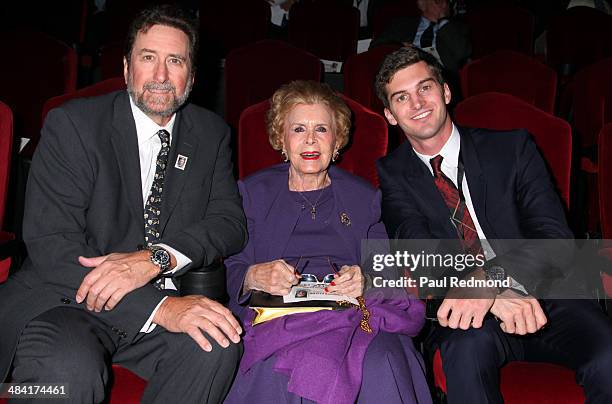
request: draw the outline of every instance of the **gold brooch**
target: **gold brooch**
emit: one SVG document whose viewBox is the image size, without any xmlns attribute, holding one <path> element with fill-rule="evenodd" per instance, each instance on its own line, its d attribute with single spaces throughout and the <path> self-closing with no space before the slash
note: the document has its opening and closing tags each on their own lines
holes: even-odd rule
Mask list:
<svg viewBox="0 0 612 404">
<path fill-rule="evenodd" d="M 351 221 L 347 213 L 341 213 L 340 215 L 340 219 L 341 223 L 345 225 L 345 226 L 349 226 L 351 225 Z"/>
</svg>

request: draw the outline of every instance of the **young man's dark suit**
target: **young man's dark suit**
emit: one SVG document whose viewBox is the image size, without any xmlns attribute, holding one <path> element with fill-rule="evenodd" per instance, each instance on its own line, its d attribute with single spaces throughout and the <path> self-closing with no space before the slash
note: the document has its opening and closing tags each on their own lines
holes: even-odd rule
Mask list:
<svg viewBox="0 0 612 404">
<path fill-rule="evenodd" d="M 596 306 L 587 301 L 540 301 L 549 323 L 537 333 L 522 337 L 503 333 L 494 318 L 485 319 L 482 329 L 456 330 L 436 326 L 430 341 L 440 347 L 447 381 L 449 403 L 503 402 L 498 387 L 498 367 L 511 360 L 528 360 L 558 362 L 577 369 L 577 381 L 585 386 L 587 397 L 604 402 L 612 398 L 612 389 L 607 379 L 612 372 L 612 325 Z M 459 128 L 461 143 L 460 152 L 471 197 L 478 221 L 487 239 L 572 239 L 573 235 L 567 225 L 560 199 L 556 193 L 544 163 L 533 142 L 525 131 L 496 132 L 480 129 Z M 378 161 L 378 170 L 383 196 L 382 215 L 390 238 L 405 239 L 450 239 L 458 236 L 449 218 L 450 213 L 434 183 L 432 174 L 415 153 L 410 143 L 406 142 L 394 152 Z M 507 273 L 531 291 L 538 287 L 538 280 L 558 278 L 564 274 L 555 273 L 552 257 L 533 248 L 521 250 L 521 254 L 508 254 L 495 250 Z M 479 374 L 477 369 L 486 369 Z"/>
<path fill-rule="evenodd" d="M 0 288 L 0 380 L 7 374 L 20 333 L 33 318 L 57 306 L 84 311 L 104 323 L 125 343 L 137 343 L 146 335 L 139 332 L 161 299 L 172 292 L 162 292 L 150 284 L 128 293 L 113 310 L 96 313 L 75 302 L 76 291 L 89 270 L 78 263 L 77 256 L 94 257 L 116 252 L 133 252 L 144 243 L 143 203 L 136 129 L 127 91 L 122 91 L 99 97 L 72 101 L 48 114 L 32 164 L 27 189 L 24 225 L 24 238 L 30 255 L 23 267 Z M 215 258 L 239 252 L 246 242 L 247 232 L 241 201 L 232 172 L 229 128 L 220 118 L 208 111 L 187 103 L 176 114 L 162 200 L 159 243 L 167 244 L 191 259 L 192 263 L 173 275 L 178 276 L 190 269 L 210 265 Z M 184 170 L 174 167 L 178 155 L 187 156 Z M 214 344 L 213 352 L 223 350 Z M 190 344 L 189 335 L 182 334 Z M 161 332 L 159 325 L 154 332 Z"/>
</svg>

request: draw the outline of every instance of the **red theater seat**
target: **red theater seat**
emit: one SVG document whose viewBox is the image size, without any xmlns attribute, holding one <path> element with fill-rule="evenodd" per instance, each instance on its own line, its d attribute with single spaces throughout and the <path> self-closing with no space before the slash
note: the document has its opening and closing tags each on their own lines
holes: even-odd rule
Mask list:
<svg viewBox="0 0 612 404">
<path fill-rule="evenodd" d="M 72 99 L 97 96 L 119 90 L 125 89 L 126 85 L 123 77 L 118 77 L 116 78 L 108 79 L 70 93 L 51 98 L 45 102 L 42 112 L 42 122 L 44 122 L 46 116 L 51 109 L 55 108 Z"/>
<path fill-rule="evenodd" d="M 597 176 L 598 168 L 596 158 L 597 141 L 601 128 L 607 123 L 612 122 L 612 56 L 591 65 L 577 72 L 572 81 L 573 97 L 573 127 L 582 152 L 580 163 L 580 168 L 586 176 L 587 190 L 586 200 L 588 223 L 588 231 L 597 232 L 599 213 L 598 203 L 599 201 L 598 192 L 604 191 L 611 186 L 607 182 L 603 188 L 597 185 Z"/>
<path fill-rule="evenodd" d="M 612 122 L 603 127 L 599 134 L 598 149 L 598 159 L 599 201 L 600 221 L 603 238 L 606 240 L 604 246 L 600 252 L 600 254 L 612 262 L 612 247 L 607 240 L 612 239 L 612 142 Z M 612 275 L 606 273 L 602 273 L 602 277 L 603 287 L 607 297 L 612 299 Z"/>
<path fill-rule="evenodd" d="M 344 78 L 344 94 L 350 98 L 358 102 L 364 106 L 382 115 L 384 107 L 382 103 L 377 96 L 374 87 L 374 80 L 380 66 L 387 55 L 400 48 L 399 46 L 387 45 L 383 45 L 374 48 L 362 53 L 351 56 L 345 63 L 343 68 Z"/>
<path fill-rule="evenodd" d="M 14 239 L 14 234 L 2 231 L 7 198 L 12 153 L 13 131 L 13 122 L 12 113 L 9 107 L 0 101 L 0 245 L 6 244 Z M 9 269 L 11 264 L 11 260 L 10 256 L 4 257 L 0 256 L 0 283 L 3 283 L 9 275 Z"/>
<path fill-rule="evenodd" d="M 110 398 L 110 404 L 134 404 L 139 403 L 143 392 L 146 386 L 147 382 L 130 371 L 118 365 L 113 365 L 114 382 Z"/>
<path fill-rule="evenodd" d="M 289 13 L 289 39 L 294 45 L 307 51 L 322 59 L 337 61 L 344 61 L 357 52 L 357 46 L 360 14 L 358 9 L 352 6 L 349 2 L 337 0 L 301 0 L 292 6 Z"/>
<path fill-rule="evenodd" d="M 490 6 L 483 6 L 483 8 L 468 12 L 465 17 L 470 29 L 472 48 L 472 58 L 478 58 L 498 50 L 513 50 L 530 56 L 533 52 L 534 16 L 528 11 L 511 5 L 501 4 L 495 4 Z"/>
<path fill-rule="evenodd" d="M 525 128 L 531 133 L 547 164 L 563 201 L 568 209 L 570 205 L 570 179 L 572 147 L 571 127 L 563 120 L 547 113 L 511 95 L 499 93 L 484 93 L 469 98 L 458 104 L 454 112 L 457 125 L 472 127 L 479 127 L 498 130 L 508 130 L 520 128 Z"/>
<path fill-rule="evenodd" d="M 371 24 L 372 26 L 372 37 L 375 38 L 386 30 L 393 20 L 402 17 L 419 17 L 421 13 L 417 5 L 416 0 L 398 0 L 400 1 L 387 2 L 383 3 L 378 9 L 374 11 L 373 20 Z"/>
<path fill-rule="evenodd" d="M 486 92 L 499 92 L 513 95 L 533 105 L 550 114 L 554 113 L 557 84 L 557 73 L 546 65 L 527 55 L 508 50 L 501 50 L 487 55 L 464 66 L 460 72 L 461 87 L 464 98 Z"/>
<path fill-rule="evenodd" d="M 568 9 L 551 19 L 547 32 L 547 63 L 552 67 L 566 74 L 574 72 L 606 57 L 612 56 L 612 17 L 602 12 L 590 7 L 579 6 Z"/>
<path fill-rule="evenodd" d="M 12 109 L 14 117 L 14 131 L 17 136 L 32 139 L 21 154 L 31 158 L 40 136 L 40 115 L 44 102 L 51 97 L 76 90 L 77 70 L 77 56 L 75 50 L 60 42 L 42 33 L 26 31 L 17 31 L 0 34 L 0 39 L 4 54 L 11 55 L 11 59 L 20 61 L 17 67 L 10 63 L 3 63 L 0 69 L 0 99 Z"/>
<path fill-rule="evenodd" d="M 266 38 L 270 22 L 271 14 L 269 3 L 265 0 L 249 0 L 215 1 L 204 0 L 199 2 L 200 31 L 202 42 L 201 48 L 204 54 L 211 46 L 220 48 L 222 56 L 232 50 Z"/>
<path fill-rule="evenodd" d="M 320 81 L 322 68 L 320 60 L 315 56 L 288 43 L 274 40 L 263 40 L 234 50 L 227 55 L 225 65 L 225 117 L 230 126 L 237 128 L 240 115 L 245 108 L 258 102 L 268 99 L 281 85 L 297 79 Z"/>
<path fill-rule="evenodd" d="M 353 113 L 353 128 L 347 148 L 342 151 L 340 161 L 336 164 L 346 170 L 369 181 L 373 186 L 378 186 L 378 179 L 375 166 L 375 161 L 387 153 L 387 126 L 385 121 L 382 117 L 343 95 L 345 101 Z M 258 170 L 280 163 L 280 154 L 270 146 L 265 123 L 265 116 L 269 108 L 269 101 L 267 100 L 251 106 L 242 113 L 239 124 L 238 147 L 238 161 L 239 177 L 242 178 Z"/>
<path fill-rule="evenodd" d="M 576 384 L 574 371 L 557 365 L 544 363 L 512 362 L 501 368 L 500 385 L 505 404 L 573 404 L 584 403 L 585 399 L 583 389 Z M 446 379 L 443 372 L 441 355 L 439 349 L 434 356 L 433 370 L 435 386 L 446 395 Z"/>
</svg>

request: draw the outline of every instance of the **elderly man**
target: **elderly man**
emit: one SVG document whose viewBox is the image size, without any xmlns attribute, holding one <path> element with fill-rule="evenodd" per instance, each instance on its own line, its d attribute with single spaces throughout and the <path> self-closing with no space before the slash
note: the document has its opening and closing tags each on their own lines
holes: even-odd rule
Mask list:
<svg viewBox="0 0 612 404">
<path fill-rule="evenodd" d="M 4 379 L 12 365 L 11 380 L 16 383 L 64 383 L 71 402 L 100 402 L 105 400 L 111 363 L 120 364 L 149 381 L 142 402 L 186 402 L 221 401 L 229 388 L 240 354 L 240 326 L 225 307 L 202 296 L 178 297 L 173 279 L 190 269 L 210 264 L 215 258 L 239 252 L 246 242 L 246 227 L 240 199 L 232 174 L 229 145 L 230 132 L 226 124 L 212 113 L 186 103 L 193 81 L 197 31 L 192 21 L 175 8 L 165 6 L 141 11 L 130 27 L 124 61 L 124 74 L 129 90 L 68 103 L 49 114 L 42 131 L 42 138 L 33 160 L 27 189 L 24 235 L 30 258 L 0 290 L 0 359 L 0 374 Z"/>
</svg>

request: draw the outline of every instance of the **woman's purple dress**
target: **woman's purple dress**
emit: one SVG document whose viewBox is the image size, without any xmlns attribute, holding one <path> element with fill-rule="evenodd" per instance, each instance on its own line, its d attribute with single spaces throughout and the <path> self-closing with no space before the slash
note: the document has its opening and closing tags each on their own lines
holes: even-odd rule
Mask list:
<svg viewBox="0 0 612 404">
<path fill-rule="evenodd" d="M 385 403 L 431 403 L 430 393 L 424 376 L 425 370 L 422 358 L 413 345 L 411 335 L 416 335 L 423 323 L 423 309 L 420 301 L 406 297 L 405 304 L 413 318 L 403 324 L 404 333 L 379 331 L 373 339 L 366 337 L 362 330 L 358 330 L 347 340 L 342 330 L 338 333 L 324 331 L 325 327 L 334 327 L 336 322 L 345 320 L 345 312 L 322 312 L 290 316 L 253 327 L 246 325 L 245 353 L 241 367 L 225 403 L 305 403 L 314 402 L 287 390 L 299 391 L 311 385 L 313 391 L 324 391 L 327 383 L 339 383 L 334 377 L 322 379 L 331 372 L 325 372 L 331 345 L 335 348 L 349 347 L 343 355 L 356 357 L 355 352 L 362 349 L 358 362 L 362 362 L 363 370 L 358 390 L 354 399 L 346 399 L 349 389 L 342 386 L 329 388 L 326 397 L 333 397 L 334 402 Z M 299 272 L 317 275 L 321 280 L 325 275 L 333 272 L 330 262 L 338 266 L 355 264 L 350 248 L 331 223 L 335 220 L 336 208 L 333 186 L 319 190 L 300 193 L 287 191 L 280 192 L 285 204 L 296 205 L 299 217 L 280 258 L 297 267 Z M 304 347 L 311 347 L 312 351 L 289 350 L 281 349 L 269 356 L 266 349 L 291 346 L 293 337 L 298 341 L 301 334 L 287 333 L 287 327 L 301 328 L 317 336 L 306 338 Z M 252 319 L 252 311 L 248 309 L 235 310 L 240 305 L 234 300 L 231 305 L 245 323 Z M 310 367 L 301 369 L 295 355 L 303 354 L 303 366 L 315 366 L 315 371 L 301 372 Z M 316 204 L 316 219 L 312 220 L 311 207 Z M 228 261 L 228 271 L 232 270 L 232 257 Z M 320 362 L 320 370 L 316 370 L 316 364 Z M 244 207 L 248 218 L 250 211 Z M 237 290 L 234 284 L 229 290 Z M 392 320 L 387 320 L 392 329 Z"/>
</svg>

